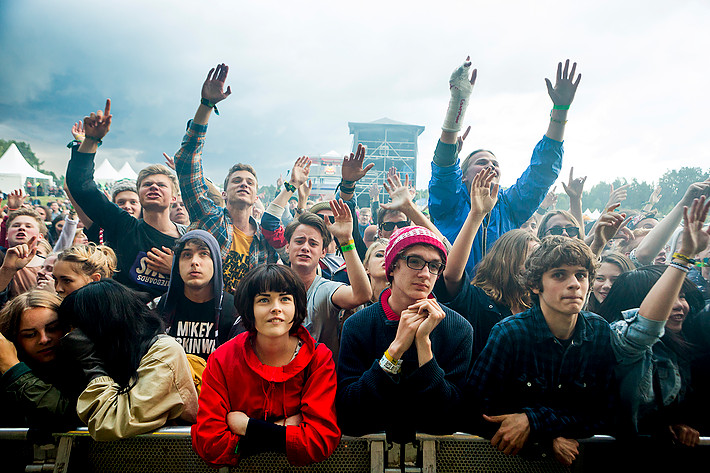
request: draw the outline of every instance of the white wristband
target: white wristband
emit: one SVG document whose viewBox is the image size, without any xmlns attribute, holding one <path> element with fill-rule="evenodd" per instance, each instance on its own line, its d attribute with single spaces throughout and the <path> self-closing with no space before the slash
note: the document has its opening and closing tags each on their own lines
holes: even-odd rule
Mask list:
<svg viewBox="0 0 710 473">
<path fill-rule="evenodd" d="M 451 97 L 446 115 L 441 129 L 446 132 L 457 132 L 461 130 L 465 114 L 473 87 L 469 78 L 469 73 L 470 63 L 464 63 L 453 72 L 450 78 L 449 82 Z"/>
</svg>

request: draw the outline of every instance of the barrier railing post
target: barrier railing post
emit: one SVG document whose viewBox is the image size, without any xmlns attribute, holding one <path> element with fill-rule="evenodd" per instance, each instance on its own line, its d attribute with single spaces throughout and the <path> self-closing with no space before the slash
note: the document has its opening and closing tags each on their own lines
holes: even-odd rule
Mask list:
<svg viewBox="0 0 710 473">
<path fill-rule="evenodd" d="M 74 438 L 69 436 L 61 436 L 60 438 L 59 445 L 55 462 L 54 473 L 67 473 L 73 444 Z"/>
</svg>

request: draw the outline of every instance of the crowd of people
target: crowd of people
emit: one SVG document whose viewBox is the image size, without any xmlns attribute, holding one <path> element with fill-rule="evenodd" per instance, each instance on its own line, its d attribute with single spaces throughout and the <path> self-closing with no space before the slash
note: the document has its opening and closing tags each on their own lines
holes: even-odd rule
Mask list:
<svg viewBox="0 0 710 473">
<path fill-rule="evenodd" d="M 28 426 L 33 439 L 85 424 L 95 440 L 120 440 L 170 425 L 191 425 L 193 449 L 210 465 L 236 465 L 243 458 L 266 451 L 281 452 L 296 466 L 328 459 L 342 436 L 385 432 L 390 441 L 410 443 L 418 432 L 436 434 L 466 432 L 488 437 L 494 447 L 508 455 L 549 453 L 568 466 L 579 456 L 579 439 L 604 432 L 629 443 L 650 435 L 657 447 L 679 452 L 696 445 L 710 426 L 710 344 L 709 229 L 704 225 L 710 206 L 710 180 L 691 185 L 671 212 L 662 217 L 652 209 L 659 196 L 655 191 L 646 208 L 623 210 L 624 189 L 613 189 L 603 213 L 595 222 L 585 222 L 581 213 L 584 179 L 571 174 L 564 188 L 570 199 L 570 209 L 555 209 L 551 187 L 561 171 L 566 120 L 581 79 L 573 62 L 559 63 L 554 80 L 545 79 L 552 104 L 548 129 L 534 148 L 529 166 L 512 186 L 500 188 L 501 164 L 493 152 L 480 148 L 459 159 L 469 129 L 461 134 L 477 73 L 468 58 L 449 78 L 450 100 L 433 159 L 427 216 L 414 202 L 409 177 L 390 170 L 384 183 L 390 201 L 379 202 L 374 188 L 370 207 L 358 208 L 355 196 L 358 183 L 371 169 L 363 145 L 343 159 L 338 193 L 328 200 L 311 201 L 310 159 L 299 156 L 272 202 L 261 202 L 256 169 L 241 162 L 227 170 L 222 192 L 204 176 L 202 159 L 209 119 L 231 92 L 224 63 L 210 70 L 202 86 L 200 103 L 175 156 L 142 169 L 135 181 L 120 181 L 103 191 L 93 179 L 95 156 L 111 128 L 111 103 L 75 124 L 66 174 L 67 211 L 26 203 L 21 189 L 8 195 L 0 233 L 3 259 L 0 266 L 0 407 L 3 426 Z"/>
</svg>

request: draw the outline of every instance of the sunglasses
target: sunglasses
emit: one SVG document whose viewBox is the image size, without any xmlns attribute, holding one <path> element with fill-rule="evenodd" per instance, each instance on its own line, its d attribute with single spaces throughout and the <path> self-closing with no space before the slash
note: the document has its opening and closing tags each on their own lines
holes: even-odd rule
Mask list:
<svg viewBox="0 0 710 473">
<path fill-rule="evenodd" d="M 410 225 L 409 221 L 399 221 L 397 222 L 384 222 L 380 224 L 380 228 L 385 231 L 390 231 L 394 230 L 395 226 L 398 228 L 402 228 L 406 227 Z"/>
<path fill-rule="evenodd" d="M 578 227 L 572 226 L 564 227 L 560 226 L 556 226 L 549 228 L 546 232 L 546 234 L 551 235 L 556 235 L 558 236 L 563 234 L 565 231 L 569 237 L 578 237 L 580 232 Z"/>
<path fill-rule="evenodd" d="M 331 224 L 335 222 L 335 217 L 332 215 L 328 216 L 327 216 Z M 316 214 L 324 220 L 326 216 L 320 214 Z"/>
</svg>

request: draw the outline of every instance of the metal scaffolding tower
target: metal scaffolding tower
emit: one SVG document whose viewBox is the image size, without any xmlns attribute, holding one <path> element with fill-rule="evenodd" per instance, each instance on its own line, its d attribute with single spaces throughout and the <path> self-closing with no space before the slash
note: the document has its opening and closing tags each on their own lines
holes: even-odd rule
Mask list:
<svg viewBox="0 0 710 473">
<path fill-rule="evenodd" d="M 353 137 L 352 152 L 356 151 L 358 143 L 362 143 L 367 148 L 364 166 L 370 163 L 375 163 L 374 168 L 368 172 L 366 176 L 357 183 L 355 195 L 360 206 L 367 206 L 369 201 L 369 189 L 375 181 L 380 188 L 379 197 L 380 202 L 386 202 L 388 198 L 383 185 L 386 179 L 387 172 L 393 165 L 400 173 L 400 178 L 404 172 L 409 175 L 410 183 L 416 183 L 416 163 L 418 148 L 417 141 L 419 135 L 425 130 L 424 126 L 407 124 L 386 118 L 367 123 L 355 122 L 348 123 L 350 133 Z"/>
</svg>

